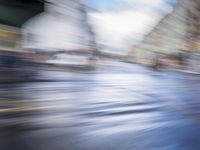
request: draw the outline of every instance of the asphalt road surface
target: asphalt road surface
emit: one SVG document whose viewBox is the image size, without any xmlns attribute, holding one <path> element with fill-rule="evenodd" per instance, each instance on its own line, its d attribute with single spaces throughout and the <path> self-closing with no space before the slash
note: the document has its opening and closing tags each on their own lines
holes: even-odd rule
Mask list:
<svg viewBox="0 0 200 150">
<path fill-rule="evenodd" d="M 184 73 L 180 73 L 166 70 L 162 71 L 157 71 L 137 65 L 119 62 L 107 62 L 106 65 L 100 65 L 95 70 L 85 71 L 57 71 L 44 70 L 40 69 L 36 80 L 25 82 L 1 83 L 0 86 L 0 150 L 100 150 L 200 150 L 200 105 L 199 101 L 200 97 L 200 76 Z"/>
</svg>

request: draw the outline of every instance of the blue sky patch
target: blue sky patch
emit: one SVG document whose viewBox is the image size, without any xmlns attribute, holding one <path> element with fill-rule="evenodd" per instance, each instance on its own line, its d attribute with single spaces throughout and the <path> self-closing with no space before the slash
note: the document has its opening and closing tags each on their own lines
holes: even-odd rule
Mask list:
<svg viewBox="0 0 200 150">
<path fill-rule="evenodd" d="M 119 10 L 127 8 L 130 8 L 129 4 L 121 0 L 81 0 L 89 6 L 95 8 L 95 9 L 104 10 Z M 169 5 L 174 5 L 176 2 L 176 0 L 163 0 L 163 2 Z M 134 8 L 134 6 L 131 7 Z M 134 1 L 133 2 L 134 4 Z"/>
</svg>

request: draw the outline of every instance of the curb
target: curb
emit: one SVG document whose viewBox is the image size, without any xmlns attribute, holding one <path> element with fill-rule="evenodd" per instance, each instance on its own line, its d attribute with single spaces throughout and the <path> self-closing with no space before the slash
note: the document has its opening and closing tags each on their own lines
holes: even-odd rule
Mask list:
<svg viewBox="0 0 200 150">
<path fill-rule="evenodd" d="M 200 72 L 197 72 L 188 70 L 174 69 L 176 71 L 184 73 L 196 75 L 200 75 Z"/>
</svg>

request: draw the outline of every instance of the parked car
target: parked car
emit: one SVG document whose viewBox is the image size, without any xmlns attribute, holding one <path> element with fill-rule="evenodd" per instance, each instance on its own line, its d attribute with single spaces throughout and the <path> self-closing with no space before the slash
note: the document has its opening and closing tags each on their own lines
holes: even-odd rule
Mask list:
<svg viewBox="0 0 200 150">
<path fill-rule="evenodd" d="M 75 54 L 56 54 L 54 55 L 46 61 L 46 64 L 53 66 L 60 67 L 67 67 L 78 68 L 76 67 L 81 68 L 91 68 L 94 64 L 95 60 L 93 59 L 92 55 Z"/>
</svg>

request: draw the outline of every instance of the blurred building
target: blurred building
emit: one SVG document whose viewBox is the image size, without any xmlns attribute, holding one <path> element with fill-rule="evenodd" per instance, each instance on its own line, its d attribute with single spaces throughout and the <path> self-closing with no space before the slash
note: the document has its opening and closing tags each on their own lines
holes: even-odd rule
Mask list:
<svg viewBox="0 0 200 150">
<path fill-rule="evenodd" d="M 37 50 L 50 52 L 51 51 L 61 51 L 85 50 L 90 50 L 95 44 L 94 34 L 90 25 L 88 21 L 86 9 L 84 5 L 79 2 L 79 0 L 48 0 L 45 4 L 45 11 L 26 22 L 23 26 L 23 48 L 26 49 L 37 49 Z"/>
<path fill-rule="evenodd" d="M 146 64 L 148 65 L 154 63 L 156 59 L 165 58 L 170 58 L 174 60 L 178 60 L 178 67 L 195 71 L 200 71 L 200 40 L 200 0 L 180 0 L 173 6 L 173 10 L 165 16 L 161 20 L 152 30 L 152 31 L 147 34 L 142 41 L 132 47 L 129 53 L 129 58 L 133 61 L 140 63 Z"/>
<path fill-rule="evenodd" d="M 21 29 L 22 25 L 30 18 L 43 11 L 44 9 L 44 4 L 43 0 L 1 0 L 0 3 L 0 47 L 2 50 L 9 49 L 15 49 L 21 47 L 21 37 L 22 39 Z"/>
<path fill-rule="evenodd" d="M 161 19 L 159 23 L 145 36 L 143 40 L 136 45 L 132 47 L 130 51 L 129 56 L 132 60 L 139 63 L 143 63 L 149 65 L 153 63 L 158 57 L 168 56 L 172 56 L 177 55 L 180 51 L 185 50 L 187 49 L 186 40 L 186 39 L 188 32 L 188 25 L 187 21 L 188 17 L 187 8 L 186 6 L 187 0 L 179 0 L 178 3 L 173 6 L 173 10 L 168 14 Z"/>
<path fill-rule="evenodd" d="M 46 0 L 48 1 L 40 0 L 2 0 L 0 3 L 0 50 L 7 51 L 15 51 L 35 49 L 40 50 L 50 51 L 61 50 L 86 50 L 91 49 L 96 50 L 96 42 L 94 33 L 92 28 L 89 23 L 87 16 L 87 11 L 94 11 L 94 9 L 90 8 L 76 0 Z"/>
<path fill-rule="evenodd" d="M 193 52 L 200 52 L 200 1 L 198 0 L 190 0 L 187 5 L 188 21 L 187 23 L 188 27 L 187 43 L 188 49 L 189 49 Z"/>
<path fill-rule="evenodd" d="M 189 51 L 190 51 L 188 59 L 188 64 L 187 68 L 192 71 L 199 72 L 200 72 L 200 37 L 200 1 L 198 0 L 192 0 L 190 1 L 189 1 L 187 6 L 188 14 L 188 24 L 187 47 Z"/>
<path fill-rule="evenodd" d="M 20 28 L 11 26 L 4 25 L 0 25 L 0 49 L 16 48 L 20 45 L 21 39 L 21 32 Z"/>
</svg>

